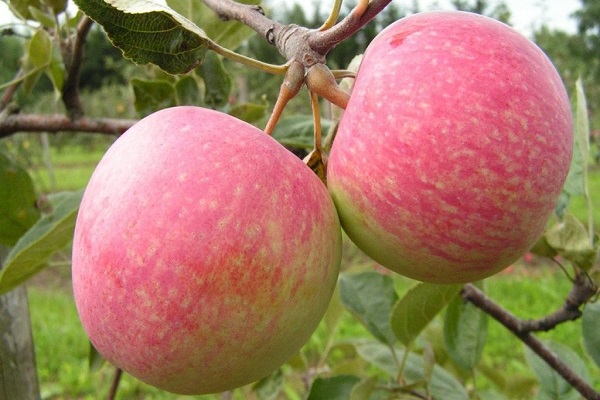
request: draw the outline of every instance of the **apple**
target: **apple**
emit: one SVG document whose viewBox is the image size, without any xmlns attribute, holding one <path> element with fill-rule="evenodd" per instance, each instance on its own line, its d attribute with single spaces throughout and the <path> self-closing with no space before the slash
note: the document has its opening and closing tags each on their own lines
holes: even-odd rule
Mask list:
<svg viewBox="0 0 600 400">
<path fill-rule="evenodd" d="M 72 268 L 74 297 L 81 322 L 93 345 L 105 359 L 146 383 L 174 393 L 199 394 L 226 391 L 266 377 L 295 354 L 308 339 L 323 316 L 335 287 L 341 260 L 341 230 L 335 208 L 325 186 L 309 168 L 267 134 L 246 123 L 219 112 L 196 107 L 174 107 L 151 114 L 134 125 L 113 144 L 98 165 L 86 189 L 77 218 L 73 245 Z"/>
<path fill-rule="evenodd" d="M 478 280 L 497 273 L 524 254 L 542 233 L 566 178 L 572 153 L 573 130 L 570 103 L 563 84 L 551 61 L 536 45 L 510 27 L 489 18 L 467 12 L 424 12 L 396 21 L 381 32 L 369 45 L 359 68 L 349 103 L 342 118 L 329 158 L 327 181 L 345 232 L 368 255 L 383 266 L 413 279 L 437 283 L 460 283 Z"/>
</svg>

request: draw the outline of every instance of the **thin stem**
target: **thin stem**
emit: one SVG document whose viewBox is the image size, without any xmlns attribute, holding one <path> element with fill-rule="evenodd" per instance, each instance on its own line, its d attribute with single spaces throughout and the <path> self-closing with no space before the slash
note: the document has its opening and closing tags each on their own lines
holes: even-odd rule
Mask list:
<svg viewBox="0 0 600 400">
<path fill-rule="evenodd" d="M 332 10 L 326 21 L 323 24 L 318 30 L 323 31 L 328 29 L 335 25 L 338 19 L 340 12 L 342 4 L 342 0 L 335 0 L 334 3 Z"/>
<path fill-rule="evenodd" d="M 360 18 L 365 12 L 367 9 L 369 4 L 369 0 L 359 0 L 357 4 L 353 9 L 351 12 L 356 18 Z"/>
<path fill-rule="evenodd" d="M 482 310 L 504 326 L 522 341 L 569 383 L 586 399 L 591 400 L 600 400 L 600 393 L 597 392 L 565 363 L 549 348 L 542 342 L 529 332 L 523 330 L 523 321 L 518 318 L 508 311 L 503 308 L 488 297 L 482 291 L 472 284 L 468 284 L 463 287 L 461 294 L 463 298 Z"/>
<path fill-rule="evenodd" d="M 108 400 L 115 400 L 119 385 L 122 375 L 122 371 L 120 368 L 116 368 L 107 399 Z"/>
<path fill-rule="evenodd" d="M 322 151 L 322 131 L 320 110 L 319 106 L 318 97 L 316 93 L 312 91 L 309 91 L 310 100 L 313 117 L 314 131 L 314 148 L 316 152 L 321 153 Z"/>
<path fill-rule="evenodd" d="M 216 43 L 211 41 L 209 44 L 209 48 L 219 54 L 231 60 L 239 63 L 256 69 L 264 72 L 276 75 L 281 75 L 286 73 L 288 66 L 287 64 L 279 65 L 272 64 L 266 63 L 260 61 L 243 55 L 230 50 L 221 46 Z"/>
<path fill-rule="evenodd" d="M 356 78 L 356 72 L 348 70 L 331 70 L 331 71 L 333 75 L 336 80 L 346 78 Z"/>
<path fill-rule="evenodd" d="M 278 96 L 273 110 L 264 130 L 267 134 L 272 135 L 274 129 L 282 114 L 285 107 L 290 100 L 297 95 L 304 83 L 304 68 L 299 62 L 292 62 L 287 67 L 287 71 Z"/>
</svg>

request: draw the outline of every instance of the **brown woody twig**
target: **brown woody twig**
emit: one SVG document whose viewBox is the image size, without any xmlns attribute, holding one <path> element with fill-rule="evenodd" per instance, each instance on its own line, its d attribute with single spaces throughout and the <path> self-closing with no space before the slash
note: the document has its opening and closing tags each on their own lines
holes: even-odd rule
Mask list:
<svg viewBox="0 0 600 400">
<path fill-rule="evenodd" d="M 596 391 L 556 355 L 552 350 L 531 333 L 540 330 L 544 330 L 561 322 L 573 319 L 574 315 L 573 308 L 577 308 L 586 303 L 596 293 L 597 289 L 582 273 L 583 277 L 575 280 L 574 286 L 563 308 L 543 319 L 527 321 L 522 320 L 500 306 L 474 285 L 468 284 L 463 287 L 461 294 L 463 299 L 470 302 L 499 322 L 516 336 L 549 365 L 578 391 L 586 400 L 600 400 L 600 394 Z M 547 317 L 548 321 L 544 321 Z"/>
</svg>

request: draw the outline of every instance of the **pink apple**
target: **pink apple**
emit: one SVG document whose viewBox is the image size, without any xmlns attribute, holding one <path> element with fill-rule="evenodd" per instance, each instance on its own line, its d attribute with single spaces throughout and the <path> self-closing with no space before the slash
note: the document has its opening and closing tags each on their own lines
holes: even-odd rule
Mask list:
<svg viewBox="0 0 600 400">
<path fill-rule="evenodd" d="M 379 34 L 365 52 L 348 106 L 343 117 L 329 158 L 328 183 L 344 229 L 352 240 L 375 261 L 396 272 L 418 280 L 442 283 L 480 280 L 501 270 L 520 257 L 542 233 L 566 178 L 572 152 L 572 121 L 569 100 L 559 76 L 549 59 L 536 45 L 506 25 L 485 17 L 465 12 L 426 12 L 397 21 Z"/>
<path fill-rule="evenodd" d="M 118 139 L 98 165 L 85 192 L 77 220 L 73 248 L 73 287 L 77 308 L 84 328 L 95 347 L 107 360 L 143 381 L 165 390 L 183 394 L 195 394 L 225 391 L 253 382 L 271 373 L 299 350 L 319 323 L 331 298 L 338 274 L 341 255 L 341 231 L 335 208 L 326 188 L 313 172 L 272 138 L 251 125 L 215 111 L 194 107 L 177 107 L 163 110 L 144 118 Z"/>
</svg>

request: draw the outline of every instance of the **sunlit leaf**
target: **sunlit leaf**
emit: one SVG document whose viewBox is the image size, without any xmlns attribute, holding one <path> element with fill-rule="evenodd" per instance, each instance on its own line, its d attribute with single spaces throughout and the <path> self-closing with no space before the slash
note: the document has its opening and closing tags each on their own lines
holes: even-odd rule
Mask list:
<svg viewBox="0 0 600 400">
<path fill-rule="evenodd" d="M 538 400 L 580 400 L 580 394 L 550 366 L 536 354 L 527 347 L 525 352 L 528 363 L 540 382 L 537 397 Z M 559 343 L 550 341 L 546 343 L 556 356 L 569 366 L 575 374 L 579 375 L 584 381 L 589 382 L 589 372 L 583 360 L 571 349 Z"/>
<path fill-rule="evenodd" d="M 284 376 L 281 370 L 279 368 L 277 371 L 255 383 L 252 387 L 253 392 L 254 392 L 259 400 L 273 400 L 277 398 L 283 387 L 284 381 Z"/>
<path fill-rule="evenodd" d="M 0 151 L 0 188 L 2 188 L 2 194 L 0 197 L 0 245 L 13 246 L 17 241 L 40 217 L 40 213 L 36 206 L 36 198 L 37 198 L 32 180 L 27 171 L 15 162 L 4 152 Z"/>
<path fill-rule="evenodd" d="M 42 269 L 50 256 L 71 242 L 77 213 L 81 199 L 82 191 L 72 192 L 67 196 L 63 196 L 59 202 L 55 204 L 52 212 L 44 216 L 39 220 L 22 236 L 11 250 L 5 261 L 4 266 L 0 273 L 0 294 L 5 293 L 22 283 Z"/>
<path fill-rule="evenodd" d="M 599 244 L 597 242 L 593 244 L 588 235 L 588 232 L 581 222 L 571 214 L 565 214 L 562 219 L 546 231 L 545 236 L 547 243 L 561 256 L 573 262 L 583 269 L 588 270 L 592 267 L 597 257 Z"/>
<path fill-rule="evenodd" d="M 31 15 L 30 9 L 33 8 L 39 9 L 43 9 L 43 4 L 41 0 L 10 0 L 8 3 L 13 13 L 25 19 L 35 20 L 35 17 Z"/>
<path fill-rule="evenodd" d="M 426 283 L 419 283 L 411 289 L 394 305 L 391 316 L 391 325 L 394 333 L 398 340 L 405 345 L 410 345 L 414 340 L 433 319 L 457 294 L 462 286 L 458 284 L 447 285 Z"/>
<path fill-rule="evenodd" d="M 198 66 L 202 61 L 210 44 L 210 40 L 202 29 L 163 3 L 158 0 L 114 0 L 109 3 L 103 0 L 74 0 L 79 8 L 104 28 L 112 42 L 123 51 L 124 56 L 139 64 L 153 63 L 170 74 L 180 74 L 188 72 Z"/>
<path fill-rule="evenodd" d="M 388 276 L 373 272 L 367 272 L 363 273 L 350 275 L 344 274 L 340 276 L 339 287 L 342 304 L 352 312 L 365 326 L 374 337 L 383 342 L 389 344 L 395 343 L 396 339 L 390 325 L 389 318 L 390 312 L 398 297 L 395 291 L 392 279 Z"/>
<path fill-rule="evenodd" d="M 428 391 L 434 399 L 455 400 L 466 400 L 470 397 L 460 382 L 449 373 L 438 365 L 433 367 L 429 381 L 426 381 L 426 370 L 424 360 L 418 354 L 410 353 L 406 356 L 402 376 L 407 384 L 415 384 L 421 382 L 426 387 Z M 378 342 L 365 340 L 354 343 L 357 353 L 364 359 L 388 374 L 394 379 L 400 374 L 400 362 L 405 358 L 404 350 L 397 347 L 394 348 L 395 356 L 390 347 Z"/>
<path fill-rule="evenodd" d="M 594 302 L 586 305 L 583 311 L 582 320 L 582 331 L 585 350 L 592 360 L 600 367 L 600 302 Z"/>
<path fill-rule="evenodd" d="M 469 302 L 465 302 L 460 296 L 455 296 L 448 306 L 444 322 L 444 340 L 447 352 L 450 357 L 457 365 L 468 370 L 472 370 L 476 366 L 480 359 L 483 351 L 487 336 L 488 317 L 487 314 Z"/>
</svg>

